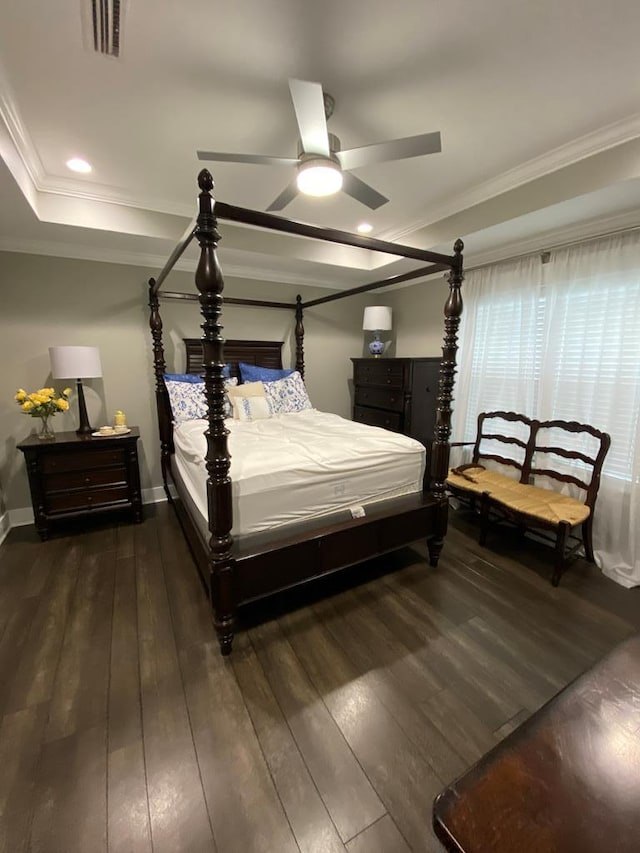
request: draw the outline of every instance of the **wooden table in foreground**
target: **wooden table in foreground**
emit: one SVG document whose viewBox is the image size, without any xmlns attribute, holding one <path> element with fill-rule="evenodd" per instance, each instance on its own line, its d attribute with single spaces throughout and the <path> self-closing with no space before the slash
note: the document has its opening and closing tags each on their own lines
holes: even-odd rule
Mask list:
<svg viewBox="0 0 640 853">
<path fill-rule="evenodd" d="M 613 652 L 561 692 L 436 798 L 433 815 L 434 830 L 446 849 L 455 853 L 592 853 L 637 853 L 640 849 L 640 634 L 619 645 Z"/>
</svg>

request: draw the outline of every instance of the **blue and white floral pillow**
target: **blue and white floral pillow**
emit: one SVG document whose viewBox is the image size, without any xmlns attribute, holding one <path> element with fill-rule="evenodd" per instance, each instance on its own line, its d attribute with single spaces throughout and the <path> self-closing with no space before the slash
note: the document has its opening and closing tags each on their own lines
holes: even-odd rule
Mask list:
<svg viewBox="0 0 640 853">
<path fill-rule="evenodd" d="M 204 390 L 204 382 L 200 380 L 195 382 L 191 379 L 185 380 L 179 380 L 164 378 L 168 393 L 174 422 L 177 425 L 190 420 L 207 418 L 207 405 Z M 225 394 L 224 403 L 224 415 L 226 419 L 232 417 L 232 408 L 229 398 Z M 225 388 L 236 386 L 238 382 L 237 378 L 225 379 Z"/>
<path fill-rule="evenodd" d="M 302 377 L 298 371 L 294 371 L 291 375 L 285 378 L 270 382 L 264 383 L 265 394 L 273 415 L 291 413 L 313 408 L 308 396 Z"/>
</svg>

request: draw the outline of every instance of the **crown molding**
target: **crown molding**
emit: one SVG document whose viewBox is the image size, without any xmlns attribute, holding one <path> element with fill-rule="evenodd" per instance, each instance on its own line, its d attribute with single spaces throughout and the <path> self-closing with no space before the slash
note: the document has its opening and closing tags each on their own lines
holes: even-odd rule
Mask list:
<svg viewBox="0 0 640 853">
<path fill-rule="evenodd" d="M 640 227 L 640 209 L 590 220 L 577 225 L 556 228 L 526 239 L 506 243 L 499 247 L 482 252 L 470 253 L 465 259 L 468 273 L 476 268 L 518 258 L 533 253 L 557 250 L 567 246 L 593 240 Z"/>
<path fill-rule="evenodd" d="M 434 207 L 418 219 L 401 227 L 387 231 L 380 238 L 392 241 L 401 240 L 421 229 L 515 189 L 523 185 L 581 161 L 640 137 L 640 113 L 637 113 L 564 144 L 480 184 L 444 203 Z"/>
<path fill-rule="evenodd" d="M 0 237 L 0 252 L 27 254 L 130 266 L 142 267 L 152 271 L 160 271 L 166 262 L 167 256 L 132 252 L 115 249 L 100 248 L 59 242 Z M 272 270 L 223 263 L 223 274 L 226 279 L 241 279 L 288 284 L 296 286 L 323 289 L 334 291 L 344 289 L 333 282 Z M 198 260 L 179 259 L 174 266 L 175 270 L 194 273 Z"/>
<path fill-rule="evenodd" d="M 193 220 L 198 212 L 195 200 L 193 205 L 188 205 L 172 203 L 166 200 L 147 198 L 143 200 L 121 191 L 98 184 L 85 184 L 70 178 L 45 176 L 35 184 L 37 191 L 57 195 L 71 197 L 94 202 L 113 204 L 159 213 L 178 216 Z"/>
<path fill-rule="evenodd" d="M 35 188 L 44 175 L 44 168 L 29 134 L 19 112 L 13 91 L 3 64 L 0 58 L 0 118 L 4 124 L 15 149 L 21 160 Z"/>
<path fill-rule="evenodd" d="M 465 254 L 465 275 L 473 270 L 540 252 L 553 251 L 572 245 L 593 240 L 640 227 L 640 209 L 602 218 L 594 219 L 579 225 L 556 228 L 527 239 L 508 242 L 498 247 L 480 252 Z M 418 285 L 423 281 L 441 276 L 446 279 L 447 273 L 439 272 L 417 281 L 412 281 L 380 289 L 380 293 L 392 290 L 400 290 Z"/>
<path fill-rule="evenodd" d="M 27 172 L 36 191 L 105 203 L 117 204 L 166 214 L 182 216 L 193 219 L 197 211 L 194 192 L 194 205 L 176 204 L 165 199 L 151 198 L 141 199 L 123 191 L 101 184 L 84 182 L 78 179 L 48 176 L 21 115 L 14 93 L 4 66 L 0 59 L 0 119 L 4 124 L 18 156 Z"/>
</svg>

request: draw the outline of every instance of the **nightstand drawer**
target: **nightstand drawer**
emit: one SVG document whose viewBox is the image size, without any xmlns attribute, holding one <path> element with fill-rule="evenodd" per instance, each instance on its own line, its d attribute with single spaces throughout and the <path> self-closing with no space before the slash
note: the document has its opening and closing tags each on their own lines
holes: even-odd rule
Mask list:
<svg viewBox="0 0 640 853">
<path fill-rule="evenodd" d="M 404 405 L 404 400 L 402 392 L 384 388 L 367 387 L 363 388 L 356 388 L 355 399 L 356 406 L 370 406 L 388 410 L 402 412 Z"/>
<path fill-rule="evenodd" d="M 115 504 L 119 502 L 129 502 L 129 489 L 126 483 L 115 487 L 99 488 L 49 494 L 45 497 L 46 505 L 46 511 L 52 514 L 80 510 L 90 510 L 91 508 Z"/>
<path fill-rule="evenodd" d="M 125 464 L 125 456 L 123 447 L 103 449 L 87 449 L 50 453 L 41 457 L 42 471 L 47 474 L 69 471 L 84 470 Z"/>
<path fill-rule="evenodd" d="M 376 426 L 388 429 L 392 431 L 400 432 L 402 419 L 400 413 L 388 412 L 366 407 L 356 405 L 354 409 L 354 420 L 368 425 Z"/>
<path fill-rule="evenodd" d="M 65 491 L 71 489 L 80 489 L 98 486 L 127 484 L 127 470 L 125 466 L 120 465 L 113 467 L 97 468 L 84 471 L 68 471 L 47 475 L 44 479 L 44 487 L 47 494 L 59 491 Z"/>
<path fill-rule="evenodd" d="M 400 389 L 404 388 L 404 369 L 402 363 L 389 363 L 389 359 L 379 363 L 372 359 L 371 362 L 360 362 L 356 363 L 354 375 L 354 383 L 357 385 L 368 385 L 382 386 Z"/>
</svg>

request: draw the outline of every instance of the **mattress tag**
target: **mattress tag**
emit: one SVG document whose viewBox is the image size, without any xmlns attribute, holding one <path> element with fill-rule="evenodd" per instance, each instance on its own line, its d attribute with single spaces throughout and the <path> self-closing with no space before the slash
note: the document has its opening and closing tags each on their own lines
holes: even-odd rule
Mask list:
<svg viewBox="0 0 640 853">
<path fill-rule="evenodd" d="M 364 507 L 360 505 L 354 505 L 349 508 L 353 518 L 360 518 L 365 517 L 366 513 Z"/>
</svg>

